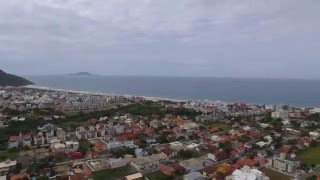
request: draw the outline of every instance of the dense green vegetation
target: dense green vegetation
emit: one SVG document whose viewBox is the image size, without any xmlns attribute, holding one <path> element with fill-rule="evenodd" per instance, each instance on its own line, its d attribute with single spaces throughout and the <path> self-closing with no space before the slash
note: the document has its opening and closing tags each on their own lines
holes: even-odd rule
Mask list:
<svg viewBox="0 0 320 180">
<path fill-rule="evenodd" d="M 111 150 L 111 152 L 115 157 L 120 158 L 127 154 L 134 155 L 135 155 L 135 149 L 131 148 L 124 148 L 120 147 L 122 148 L 118 148 Z"/>
<path fill-rule="evenodd" d="M 29 85 L 33 84 L 33 83 L 21 77 L 14 75 L 3 72 L 5 71 L 0 70 L 0 86 L 22 86 Z"/>
<path fill-rule="evenodd" d="M 2 161 L 8 159 L 16 159 L 18 157 L 18 153 L 20 152 L 13 150 L 9 151 L 6 151 L 0 152 L 0 161 Z"/>
<path fill-rule="evenodd" d="M 302 159 L 303 163 L 309 166 L 312 166 L 320 164 L 320 146 L 316 146 L 314 147 L 310 147 L 302 151 L 298 152 L 298 156 Z"/>
<path fill-rule="evenodd" d="M 85 153 L 92 149 L 93 145 L 87 140 L 80 140 L 79 143 L 79 147 L 78 151 L 82 153 Z"/>
<path fill-rule="evenodd" d="M 201 155 L 198 151 L 192 150 L 181 150 L 179 153 L 179 158 L 184 159 L 196 158 L 201 156 Z"/>
</svg>

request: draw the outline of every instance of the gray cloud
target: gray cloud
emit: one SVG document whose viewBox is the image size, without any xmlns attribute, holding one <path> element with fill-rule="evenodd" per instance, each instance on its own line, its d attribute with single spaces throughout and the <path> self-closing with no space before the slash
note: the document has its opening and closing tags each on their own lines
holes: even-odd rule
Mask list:
<svg viewBox="0 0 320 180">
<path fill-rule="evenodd" d="M 126 75 L 175 75 L 198 76 L 213 76 L 291 78 L 320 78 L 319 64 L 320 30 L 320 1 L 314 0 L 263 0 L 259 1 L 253 0 L 160 0 L 97 0 L 93 1 L 85 0 L 0 0 L 0 67 L 9 72 L 20 74 L 58 74 L 79 71 L 88 71 L 99 74 Z"/>
</svg>

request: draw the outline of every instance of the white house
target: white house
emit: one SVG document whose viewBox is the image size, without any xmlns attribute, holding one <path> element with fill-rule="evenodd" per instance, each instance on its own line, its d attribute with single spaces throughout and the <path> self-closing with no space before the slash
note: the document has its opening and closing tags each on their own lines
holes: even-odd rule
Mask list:
<svg viewBox="0 0 320 180">
<path fill-rule="evenodd" d="M 270 178 L 264 175 L 263 174 L 262 172 L 256 169 L 252 169 L 248 166 L 244 166 L 244 167 L 239 170 L 240 169 L 236 169 L 232 174 L 232 175 L 226 177 L 226 180 L 270 180 Z"/>
<path fill-rule="evenodd" d="M 319 133 L 315 131 L 311 131 L 313 132 L 309 132 L 309 134 L 312 139 L 316 139 L 320 137 L 320 133 Z"/>
<path fill-rule="evenodd" d="M 213 161 L 216 162 L 217 160 L 217 159 L 215 155 L 211 153 L 208 153 L 207 156 L 208 159 Z"/>
<path fill-rule="evenodd" d="M 83 127 L 78 127 L 76 130 L 76 135 L 78 139 L 88 139 L 87 130 Z"/>
<path fill-rule="evenodd" d="M 71 141 L 66 141 L 65 143 L 66 147 L 66 151 L 69 152 L 74 152 L 78 150 L 79 146 L 79 142 Z"/>
</svg>

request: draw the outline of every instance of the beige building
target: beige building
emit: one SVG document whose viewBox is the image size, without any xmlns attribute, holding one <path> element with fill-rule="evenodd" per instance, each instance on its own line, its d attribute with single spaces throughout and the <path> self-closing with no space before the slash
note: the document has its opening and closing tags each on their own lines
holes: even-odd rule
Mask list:
<svg viewBox="0 0 320 180">
<path fill-rule="evenodd" d="M 144 157 L 138 158 L 136 158 L 132 159 L 131 165 L 136 169 L 139 171 L 147 170 L 152 169 L 156 169 L 161 168 L 163 162 L 168 159 L 167 155 L 166 155 L 162 153 L 161 154 L 157 154 Z"/>
<path fill-rule="evenodd" d="M 279 170 L 287 172 L 292 173 L 299 164 L 295 161 L 290 160 L 286 159 L 286 155 L 285 153 L 281 153 L 279 157 L 274 157 L 269 159 L 268 161 L 268 165 Z"/>
</svg>

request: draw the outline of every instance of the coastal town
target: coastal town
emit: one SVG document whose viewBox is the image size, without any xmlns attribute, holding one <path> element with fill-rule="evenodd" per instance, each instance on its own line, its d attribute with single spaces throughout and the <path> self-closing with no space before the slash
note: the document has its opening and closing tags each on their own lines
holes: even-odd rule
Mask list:
<svg viewBox="0 0 320 180">
<path fill-rule="evenodd" d="M 28 87 L 0 87 L 0 180 L 41 179 L 60 180 L 79 180 L 92 179 L 96 180 L 113 179 L 137 180 L 144 179 L 148 180 L 169 179 L 202 180 L 208 179 L 227 180 L 287 180 L 294 179 L 299 180 L 320 178 L 320 108 L 312 107 L 305 108 L 286 105 L 259 105 L 240 102 L 233 103 L 202 101 L 177 101 L 158 98 L 132 97 L 91 93 L 32 88 Z"/>
</svg>

